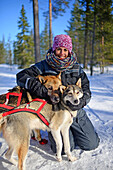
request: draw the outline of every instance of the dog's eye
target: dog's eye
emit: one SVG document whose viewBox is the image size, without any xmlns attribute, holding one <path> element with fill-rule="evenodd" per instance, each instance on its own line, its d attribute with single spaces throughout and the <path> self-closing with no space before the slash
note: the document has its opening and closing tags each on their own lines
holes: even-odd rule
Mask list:
<svg viewBox="0 0 113 170">
<path fill-rule="evenodd" d="M 72 96 L 72 93 L 68 93 L 69 96 Z"/>
</svg>

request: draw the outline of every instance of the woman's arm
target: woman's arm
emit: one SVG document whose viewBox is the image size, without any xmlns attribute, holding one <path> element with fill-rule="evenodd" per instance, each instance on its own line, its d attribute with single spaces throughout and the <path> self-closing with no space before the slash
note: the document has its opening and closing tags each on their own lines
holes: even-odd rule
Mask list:
<svg viewBox="0 0 113 170">
<path fill-rule="evenodd" d="M 16 79 L 17 77 L 17 84 L 21 87 L 26 88 L 24 89 L 30 90 L 28 91 L 32 94 L 30 95 L 35 95 L 36 97 L 45 98 L 43 99 L 48 99 L 47 90 L 47 89 L 44 85 L 43 86 L 40 82 L 36 77 L 37 76 L 40 74 L 40 69 L 34 65 L 29 68 L 25 69 L 18 73 L 17 73 L 16 77 L 17 75 Z"/>
</svg>

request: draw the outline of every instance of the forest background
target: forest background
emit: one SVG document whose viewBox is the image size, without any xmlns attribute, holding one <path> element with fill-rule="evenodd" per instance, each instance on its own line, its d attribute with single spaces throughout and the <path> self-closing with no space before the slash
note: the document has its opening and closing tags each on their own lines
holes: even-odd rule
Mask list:
<svg viewBox="0 0 113 170">
<path fill-rule="evenodd" d="M 108 65 L 113 64 L 113 4 L 112 0 L 76 0 L 72 2 L 74 3 L 70 6 L 71 0 L 48 0 L 48 10 L 47 7 L 43 13 L 45 20 L 44 29 L 39 33 L 40 24 L 39 18 L 39 14 L 40 16 L 38 5 L 40 5 L 40 0 L 30 0 L 29 3 L 33 3 L 33 15 L 34 27 L 32 28 L 30 27 L 28 18 L 26 16 L 26 10 L 23 4 L 21 9 L 19 18 L 17 23 L 18 25 L 18 32 L 16 36 L 16 40 L 11 41 L 11 37 L 8 38 L 7 42 L 5 42 L 5 35 L 0 42 L 0 64 L 4 63 L 12 65 L 13 64 L 17 64 L 19 68 L 25 68 L 34 63 L 41 60 L 45 59 L 46 54 L 48 50 L 52 45 L 52 43 L 54 36 L 54 30 L 52 30 L 52 21 L 62 15 L 65 15 L 66 11 L 69 7 L 71 14 L 70 20 L 68 22 L 67 29 L 64 30 L 66 35 L 67 33 L 72 39 L 73 46 L 73 50 L 76 54 L 79 63 L 83 64 L 83 68 L 90 68 L 90 74 L 93 75 L 93 66 L 97 65 L 100 69 L 100 73 L 104 73 L 104 68 Z"/>
</svg>

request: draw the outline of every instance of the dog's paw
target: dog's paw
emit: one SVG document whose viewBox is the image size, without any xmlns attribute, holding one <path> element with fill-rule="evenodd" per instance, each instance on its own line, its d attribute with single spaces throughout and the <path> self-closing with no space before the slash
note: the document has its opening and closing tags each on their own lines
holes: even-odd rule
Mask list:
<svg viewBox="0 0 113 170">
<path fill-rule="evenodd" d="M 18 165 L 18 161 L 15 159 L 11 157 L 12 156 L 6 153 L 4 156 L 5 160 L 6 159 L 14 165 L 17 166 Z"/>
<path fill-rule="evenodd" d="M 67 158 L 69 159 L 68 160 L 72 162 L 76 161 L 78 159 L 75 157 L 71 156 Z"/>
<path fill-rule="evenodd" d="M 17 167 L 18 165 L 18 161 L 12 158 L 8 159 L 7 156 L 4 157 L 10 162 Z"/>
<path fill-rule="evenodd" d="M 56 159 L 60 162 L 62 161 L 62 157 L 57 157 L 56 155 Z"/>
</svg>

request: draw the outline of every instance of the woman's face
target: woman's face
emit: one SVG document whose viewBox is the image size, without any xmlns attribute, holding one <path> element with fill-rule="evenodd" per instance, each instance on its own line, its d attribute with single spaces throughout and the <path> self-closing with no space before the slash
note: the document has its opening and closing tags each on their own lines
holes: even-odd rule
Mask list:
<svg viewBox="0 0 113 170">
<path fill-rule="evenodd" d="M 68 53 L 69 55 L 68 49 L 67 49 L 64 47 L 58 47 L 55 51 L 55 55 L 59 57 L 60 59 L 64 59 L 68 57 Z"/>
</svg>

